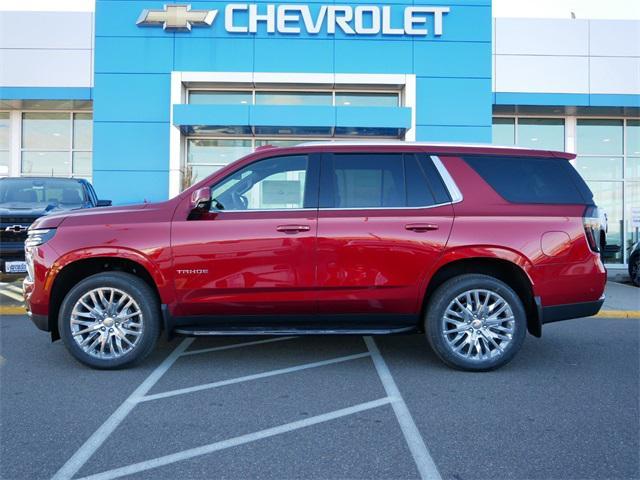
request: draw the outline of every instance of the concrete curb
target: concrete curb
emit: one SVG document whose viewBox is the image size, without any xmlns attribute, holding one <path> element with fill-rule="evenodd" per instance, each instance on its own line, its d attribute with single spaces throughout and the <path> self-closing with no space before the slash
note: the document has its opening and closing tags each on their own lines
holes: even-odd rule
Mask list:
<svg viewBox="0 0 640 480">
<path fill-rule="evenodd" d="M 640 310 L 602 310 L 593 317 L 600 318 L 623 318 L 636 319 L 640 319 Z"/>
<path fill-rule="evenodd" d="M 26 313 L 26 309 L 22 306 L 0 306 L 0 315 L 22 315 Z"/>
</svg>

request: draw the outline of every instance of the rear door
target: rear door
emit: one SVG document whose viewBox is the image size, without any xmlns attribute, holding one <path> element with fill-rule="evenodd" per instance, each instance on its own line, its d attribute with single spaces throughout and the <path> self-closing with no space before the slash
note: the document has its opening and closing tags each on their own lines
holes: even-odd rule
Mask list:
<svg viewBox="0 0 640 480">
<path fill-rule="evenodd" d="M 447 242 L 453 221 L 453 210 L 450 197 L 431 159 L 423 153 L 330 153 L 324 155 L 321 168 L 317 250 L 318 313 L 388 314 L 413 316 L 419 311 L 421 284 L 427 272 L 441 254 Z"/>
</svg>

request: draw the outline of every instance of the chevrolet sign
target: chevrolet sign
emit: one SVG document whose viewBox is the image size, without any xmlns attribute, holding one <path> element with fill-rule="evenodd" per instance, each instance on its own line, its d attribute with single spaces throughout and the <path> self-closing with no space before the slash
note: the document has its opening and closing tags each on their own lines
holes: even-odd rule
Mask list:
<svg viewBox="0 0 640 480">
<path fill-rule="evenodd" d="M 211 26 L 217 14 L 217 10 L 191 10 L 191 5 L 165 5 L 163 10 L 143 10 L 138 19 L 136 24 L 140 26 L 162 26 L 165 30 L 169 29 L 186 30 L 190 31 L 192 26 Z"/>
<path fill-rule="evenodd" d="M 224 11 L 224 30 L 229 33 L 257 33 L 259 25 L 264 25 L 267 33 L 298 34 L 302 33 L 317 34 L 324 31 L 329 35 L 335 35 L 338 29 L 347 35 L 396 35 L 426 36 L 429 32 L 426 27 L 428 18 L 432 17 L 434 36 L 443 35 L 443 16 L 451 11 L 449 7 L 433 6 L 408 6 L 403 9 L 402 22 L 393 23 L 391 6 L 380 6 L 364 5 L 355 7 L 339 5 L 320 5 L 313 14 L 308 5 L 290 4 L 264 4 L 227 4 Z M 162 25 L 164 29 L 175 29 L 190 30 L 192 26 L 211 26 L 217 15 L 218 10 L 191 10 L 190 5 L 166 5 L 164 10 L 144 10 L 137 21 L 138 26 L 157 26 Z"/>
</svg>

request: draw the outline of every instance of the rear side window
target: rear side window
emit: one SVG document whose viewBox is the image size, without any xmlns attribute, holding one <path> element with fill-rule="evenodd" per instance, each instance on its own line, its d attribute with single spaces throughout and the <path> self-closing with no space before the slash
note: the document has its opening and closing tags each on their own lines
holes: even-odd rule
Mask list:
<svg viewBox="0 0 640 480">
<path fill-rule="evenodd" d="M 550 158 L 511 157 L 495 156 L 465 156 L 464 160 L 500 195 L 506 200 L 513 203 L 540 204 L 593 204 L 593 195 L 578 173 L 568 161 L 562 159 Z"/>
<path fill-rule="evenodd" d="M 430 159 L 423 155 L 396 153 L 385 154 L 375 153 L 359 153 L 355 154 L 327 154 L 322 163 L 320 197 L 320 208 L 379 208 L 422 207 L 450 201 L 447 191 Z"/>
</svg>

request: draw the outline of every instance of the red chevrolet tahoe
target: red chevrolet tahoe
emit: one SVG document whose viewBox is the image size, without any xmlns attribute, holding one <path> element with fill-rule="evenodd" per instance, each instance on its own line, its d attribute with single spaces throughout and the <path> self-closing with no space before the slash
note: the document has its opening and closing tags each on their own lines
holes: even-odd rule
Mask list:
<svg viewBox="0 0 640 480">
<path fill-rule="evenodd" d="M 522 345 L 527 331 L 538 338 L 544 323 L 596 314 L 602 305 L 606 274 L 598 253 L 599 215 L 590 190 L 570 163 L 572 154 L 509 148 L 414 144 L 401 142 L 353 143 L 311 143 L 288 148 L 264 147 L 222 169 L 166 202 L 80 211 L 41 218 L 31 226 L 25 248 L 28 268 L 24 291 L 30 317 L 40 329 L 51 332 L 52 340 L 62 339 L 73 357 L 94 368 L 119 368 L 141 360 L 151 352 L 162 330 L 168 335 L 263 335 L 424 333 L 433 351 L 450 366 L 468 370 L 490 370 L 510 361 Z"/>
</svg>

